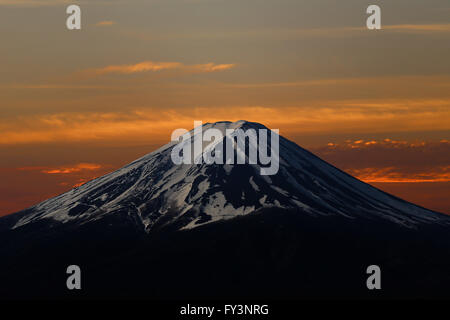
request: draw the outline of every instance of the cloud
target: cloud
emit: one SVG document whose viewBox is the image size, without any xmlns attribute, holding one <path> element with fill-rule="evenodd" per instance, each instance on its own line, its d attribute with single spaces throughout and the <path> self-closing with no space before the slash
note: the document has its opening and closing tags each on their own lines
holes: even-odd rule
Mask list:
<svg viewBox="0 0 450 320">
<path fill-rule="evenodd" d="M 91 171 L 100 169 L 102 166 L 98 164 L 86 163 L 81 163 L 74 166 L 68 167 L 62 167 L 43 170 L 41 172 L 48 174 L 66 174 L 83 171 Z"/>
<path fill-rule="evenodd" d="M 219 64 L 211 63 L 191 65 L 186 65 L 182 63 L 178 62 L 161 62 L 146 61 L 138 63 L 129 65 L 112 65 L 100 68 L 94 69 L 86 70 L 86 72 L 98 75 L 107 74 L 129 74 L 147 72 L 156 72 L 164 70 L 180 70 L 188 72 L 197 73 L 205 73 L 221 71 L 227 70 L 233 68 L 236 64 Z"/>
<path fill-rule="evenodd" d="M 111 26 L 117 23 L 114 21 L 107 20 L 105 21 L 101 21 L 95 24 L 97 26 L 101 26 L 99 27 L 106 26 Z"/>
<path fill-rule="evenodd" d="M 333 141 L 324 146 L 309 148 L 313 153 L 353 176 L 382 190 L 409 201 L 437 211 L 450 213 L 450 207 L 448 199 L 450 188 L 450 141 L 444 139 L 429 141 L 409 141 L 393 138 L 367 139 L 354 138 L 339 142 Z"/>
<path fill-rule="evenodd" d="M 71 189 L 98 177 L 106 174 L 117 168 L 121 167 L 122 163 L 118 165 L 77 162 L 73 164 L 52 164 L 58 157 L 52 157 L 50 165 L 34 166 L 0 167 L 0 175 L 5 183 L 0 184 L 0 216 L 9 213 L 18 211 L 50 198 L 66 192 Z M 19 160 L 19 162 L 26 163 L 29 159 L 24 162 Z M 47 161 L 43 158 L 42 161 Z"/>
<path fill-rule="evenodd" d="M 361 180 L 370 183 L 408 183 L 431 182 L 450 182 L 450 142 L 444 138 L 439 141 L 409 141 L 386 138 L 384 139 L 349 139 L 343 142 L 330 142 L 326 146 L 313 148 L 311 150 L 322 158 Z"/>
<path fill-rule="evenodd" d="M 450 24 L 402 24 L 400 25 L 390 25 L 382 26 L 382 29 L 393 31 L 402 32 L 413 33 L 417 33 L 440 32 L 450 32 Z"/>
<path fill-rule="evenodd" d="M 400 168 L 393 167 L 379 168 L 350 169 L 345 170 L 350 174 L 367 183 L 412 183 L 435 182 L 450 182 L 450 166 L 446 166 L 444 167 L 437 167 L 430 171 L 408 172 L 402 172 Z"/>
<path fill-rule="evenodd" d="M 103 168 L 103 166 L 99 164 L 91 163 L 81 163 L 69 166 L 49 167 L 36 166 L 34 167 L 23 167 L 17 168 L 17 170 L 24 171 L 38 171 L 42 173 L 49 174 L 65 174 L 78 173 L 84 171 L 95 171 Z"/>
<path fill-rule="evenodd" d="M 388 152 L 394 149 L 411 150 L 418 150 L 422 153 L 426 151 L 429 152 L 438 148 L 443 148 L 450 152 L 450 141 L 446 139 L 442 139 L 439 141 L 419 141 L 421 140 L 413 141 L 397 140 L 389 138 L 379 140 L 369 139 L 368 140 L 362 139 L 348 139 L 341 143 L 333 142 L 328 143 L 326 147 L 327 149 L 332 150 L 348 151 L 350 149 L 377 150 L 381 152 Z"/>
<path fill-rule="evenodd" d="M 112 141 L 119 143 L 127 141 L 167 142 L 173 129 L 192 127 L 193 120 L 201 120 L 207 122 L 226 120 L 234 121 L 244 119 L 262 123 L 272 128 L 279 128 L 283 135 L 300 136 L 304 134 L 330 134 L 368 132 L 376 133 L 391 132 L 393 127 L 398 132 L 433 130 L 449 130 L 450 100 L 428 100 L 418 101 L 401 100 L 376 103 L 369 101 L 331 101 L 297 107 L 235 106 L 179 108 L 142 108 L 121 112 L 73 112 L 38 115 L 31 115 L 0 119 L 0 145 L 36 143 L 93 141 Z M 377 143 L 365 140 L 358 144 L 350 144 L 354 149 Z"/>
<path fill-rule="evenodd" d="M 250 83 L 236 83 L 224 84 L 225 87 L 244 89 L 260 88 L 265 89 L 263 88 L 304 87 L 338 86 L 382 86 L 384 85 L 389 88 L 393 86 L 403 85 L 406 83 L 410 84 L 433 85 L 446 86 L 450 87 L 450 77 L 445 75 L 423 75 L 417 76 L 409 75 L 405 76 L 401 75 L 402 76 L 387 76 L 365 77 L 332 78 L 286 82 L 272 82 Z"/>
<path fill-rule="evenodd" d="M 185 66 L 183 67 L 187 70 L 191 70 L 194 72 L 211 72 L 222 71 L 230 69 L 236 66 L 234 65 L 236 64 L 220 64 L 208 63 L 206 64 L 201 64 L 190 66 Z"/>
<path fill-rule="evenodd" d="M 41 173 L 47 175 L 65 176 L 63 181 L 58 183 L 59 186 L 76 188 L 82 185 L 87 182 L 107 173 L 112 169 L 114 169 L 114 167 L 110 165 L 104 165 L 93 163 L 79 163 L 74 165 L 52 166 L 39 166 L 23 167 L 15 168 L 12 170 L 25 171 L 32 171 Z"/>
<path fill-rule="evenodd" d="M 153 71 L 153 72 L 158 71 L 172 69 L 176 69 L 182 67 L 182 63 L 172 62 L 155 62 L 148 61 L 130 65 L 112 65 L 101 68 L 91 70 L 96 74 L 105 74 L 110 73 L 127 74 L 144 72 Z"/>
</svg>

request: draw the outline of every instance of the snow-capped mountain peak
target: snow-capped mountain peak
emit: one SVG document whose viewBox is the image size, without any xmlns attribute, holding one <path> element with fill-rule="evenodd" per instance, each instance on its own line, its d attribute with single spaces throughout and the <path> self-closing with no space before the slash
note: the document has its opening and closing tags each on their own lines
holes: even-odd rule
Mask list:
<svg viewBox="0 0 450 320">
<path fill-rule="evenodd" d="M 273 175 L 261 175 L 262 164 L 210 164 L 196 160 L 227 138 L 227 130 L 268 129 L 260 124 L 243 121 L 207 123 L 201 127 L 202 133 L 194 129 L 189 132 L 190 137 L 187 143 L 194 148 L 195 141 L 201 141 L 202 153 L 194 156 L 191 164 L 174 164 L 171 154 L 178 142 L 173 141 L 114 172 L 108 174 L 16 214 L 8 217 L 8 227 L 15 229 L 41 221 L 47 221 L 65 224 L 86 224 L 113 215 L 123 215 L 134 221 L 137 227 L 148 232 L 157 226 L 173 224 L 179 229 L 189 229 L 205 224 L 255 213 L 265 208 L 281 208 L 315 216 L 339 215 L 348 218 L 384 219 L 410 227 L 418 223 L 439 223 L 448 221 L 444 215 L 430 211 L 387 194 L 346 174 L 288 140 L 279 135 L 279 171 Z M 204 132 L 212 128 L 219 130 L 225 137 L 220 141 L 203 141 Z"/>
</svg>

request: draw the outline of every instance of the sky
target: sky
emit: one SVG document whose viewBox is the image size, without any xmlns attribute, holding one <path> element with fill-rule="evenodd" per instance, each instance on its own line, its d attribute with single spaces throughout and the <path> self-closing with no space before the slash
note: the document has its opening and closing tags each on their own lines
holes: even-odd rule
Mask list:
<svg viewBox="0 0 450 320">
<path fill-rule="evenodd" d="M 0 0 L 0 216 L 23 209 L 118 168 L 168 142 L 172 131 L 178 128 L 192 129 L 194 120 L 206 122 L 243 119 L 262 123 L 345 171 L 381 189 L 425 207 L 450 214 L 450 21 L 450 4 L 448 0 L 391 0 L 387 1 L 335 0 L 95 0 L 87 1 L 43 0 Z M 68 30 L 66 9 L 72 3 L 81 7 L 81 30 Z M 381 7 L 381 30 L 368 30 L 366 9 L 372 3 Z"/>
</svg>

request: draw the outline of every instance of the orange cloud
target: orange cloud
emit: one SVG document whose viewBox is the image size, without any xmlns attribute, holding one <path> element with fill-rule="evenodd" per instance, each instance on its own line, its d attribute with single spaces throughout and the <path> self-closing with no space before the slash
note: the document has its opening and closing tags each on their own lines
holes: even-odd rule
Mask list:
<svg viewBox="0 0 450 320">
<path fill-rule="evenodd" d="M 334 142 L 330 142 L 324 146 L 310 149 L 325 160 L 331 163 L 363 181 L 370 183 L 406 183 L 429 182 L 450 182 L 450 163 L 449 159 L 450 151 L 450 142 L 445 139 L 438 141 L 408 141 L 387 138 L 383 139 L 375 140 L 370 139 L 366 142 L 362 139 L 349 139 L 340 143 Z"/>
<path fill-rule="evenodd" d="M 450 32 L 450 24 L 403 24 L 401 25 L 390 25 L 382 26 L 382 29 L 405 32 Z"/>
<path fill-rule="evenodd" d="M 152 72 L 163 70 L 180 68 L 183 64 L 176 62 L 155 62 L 148 61 L 130 65 L 112 65 L 97 69 L 93 69 L 92 71 L 97 74 L 116 73 L 123 74 L 127 74 L 143 72 L 154 71 Z"/>
<path fill-rule="evenodd" d="M 387 183 L 408 183 L 431 182 L 450 182 L 450 166 L 445 166 L 447 167 L 434 168 L 434 171 L 424 172 L 406 173 L 398 171 L 398 168 L 393 167 L 381 168 L 348 169 L 346 171 L 350 174 L 365 182 L 370 183 L 378 182 Z"/>
<path fill-rule="evenodd" d="M 63 187 L 70 186 L 74 188 L 78 187 L 102 175 L 107 173 L 109 170 L 114 169 L 114 166 L 108 165 L 103 165 L 92 163 L 80 163 L 75 165 L 65 166 L 51 167 L 41 166 L 21 167 L 12 169 L 12 170 L 27 171 L 32 171 L 39 172 L 44 174 L 53 175 L 69 175 L 63 179 L 70 179 L 72 182 L 65 181 L 59 182 L 58 185 Z M 3 170 L 11 171 L 11 169 L 3 168 Z M 93 171 L 97 174 L 92 174 Z M 73 182 L 74 178 L 76 182 L 76 183 Z"/>
<path fill-rule="evenodd" d="M 209 63 L 205 64 L 201 64 L 190 66 L 189 66 L 184 67 L 193 71 L 202 72 L 211 72 L 222 71 L 227 70 L 232 68 L 236 65 L 234 64 L 220 64 Z"/>
<path fill-rule="evenodd" d="M 145 72 L 158 72 L 156 71 L 175 69 L 182 70 L 190 72 L 205 72 L 203 73 L 222 71 L 233 68 L 236 64 L 219 64 L 211 63 L 192 65 L 185 65 L 179 62 L 161 62 L 146 61 L 135 64 L 127 65 L 112 65 L 101 68 L 90 70 L 87 71 L 98 75 L 105 74 L 113 73 L 120 74 L 129 74 Z"/>
<path fill-rule="evenodd" d="M 83 171 L 88 171 L 97 170 L 101 168 L 102 168 L 102 166 L 98 164 L 86 163 L 81 163 L 74 166 L 68 167 L 62 167 L 42 170 L 41 172 L 49 174 L 66 174 Z"/>
<path fill-rule="evenodd" d="M 0 167 L 0 174 L 3 182 L 0 186 L 0 216 L 8 213 L 15 212 L 67 191 L 74 187 L 78 186 L 99 176 L 102 176 L 123 165 L 123 163 L 117 163 L 113 165 L 107 164 L 85 163 L 77 163 L 72 165 L 34 166 Z"/>
<path fill-rule="evenodd" d="M 380 140 L 370 140 L 366 141 L 362 139 L 354 140 L 349 139 L 342 143 L 332 142 L 327 144 L 328 148 L 334 149 L 339 148 L 342 150 L 349 149 L 367 149 L 375 147 L 379 147 L 387 149 L 392 148 L 415 148 L 427 146 L 427 142 L 423 141 L 417 141 L 411 142 L 400 140 L 395 140 L 387 138 Z M 444 144 L 450 144 L 450 141 L 443 139 L 438 142 Z"/>
<path fill-rule="evenodd" d="M 105 112 L 65 113 L 23 116 L 15 119 L 0 119 L 0 145 L 35 143 L 107 140 L 125 141 L 168 142 L 171 132 L 177 128 L 191 128 L 195 119 L 205 122 L 212 122 L 226 120 L 234 121 L 243 119 L 262 123 L 271 128 L 280 128 L 283 135 L 311 133 L 326 133 L 385 132 L 395 127 L 397 131 L 426 130 L 449 130 L 450 101 L 444 101 L 431 112 L 432 102 L 424 101 L 425 108 L 411 106 L 406 102 L 391 103 L 369 108 L 362 102 L 358 104 L 354 102 L 350 106 L 343 102 L 330 102 L 331 107 L 273 107 L 253 106 L 203 107 L 180 109 L 143 108 L 126 112 Z M 409 113 L 402 112 L 396 108 L 403 108 L 406 104 Z M 359 148 L 367 145 L 363 143 L 357 144 L 350 144 Z"/>
<path fill-rule="evenodd" d="M 49 167 L 42 166 L 24 167 L 17 168 L 17 170 L 24 171 L 39 171 L 46 174 L 67 174 L 80 172 L 85 171 L 94 171 L 105 167 L 99 164 L 89 163 L 80 163 L 71 166 Z"/>
<path fill-rule="evenodd" d="M 112 21 L 101 21 L 97 23 L 96 22 L 96 26 L 110 26 L 116 24 L 116 22 Z"/>
</svg>

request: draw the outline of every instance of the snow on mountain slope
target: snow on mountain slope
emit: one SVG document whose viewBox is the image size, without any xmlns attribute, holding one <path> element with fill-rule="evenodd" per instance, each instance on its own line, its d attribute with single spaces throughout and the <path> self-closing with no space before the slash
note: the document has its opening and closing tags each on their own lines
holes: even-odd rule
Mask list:
<svg viewBox="0 0 450 320">
<path fill-rule="evenodd" d="M 65 223 L 85 224 L 118 213 L 125 213 L 133 219 L 148 232 L 157 224 L 176 223 L 180 229 L 189 229 L 203 224 L 249 214 L 265 207 L 293 208 L 299 209 L 305 214 L 314 215 L 340 215 L 350 219 L 356 218 L 385 219 L 406 226 L 412 226 L 418 223 L 448 223 L 448 216 L 422 208 L 387 194 L 344 173 L 288 140 L 280 136 L 280 167 L 277 175 L 267 176 L 260 175 L 260 164 L 249 165 L 191 164 L 175 165 L 171 159 L 171 151 L 177 142 L 172 142 L 116 171 L 91 181 L 66 193 L 48 200 L 14 215 L 16 218 L 10 228 L 16 229 L 43 219 L 50 219 Z M 216 128 L 225 134 L 225 129 L 260 129 L 265 127 L 260 124 L 243 121 L 236 122 L 220 122 L 203 125 L 203 129 Z M 204 151 L 223 141 L 216 141 L 203 144 Z M 197 134 L 192 137 L 188 144 L 202 137 Z"/>
</svg>

